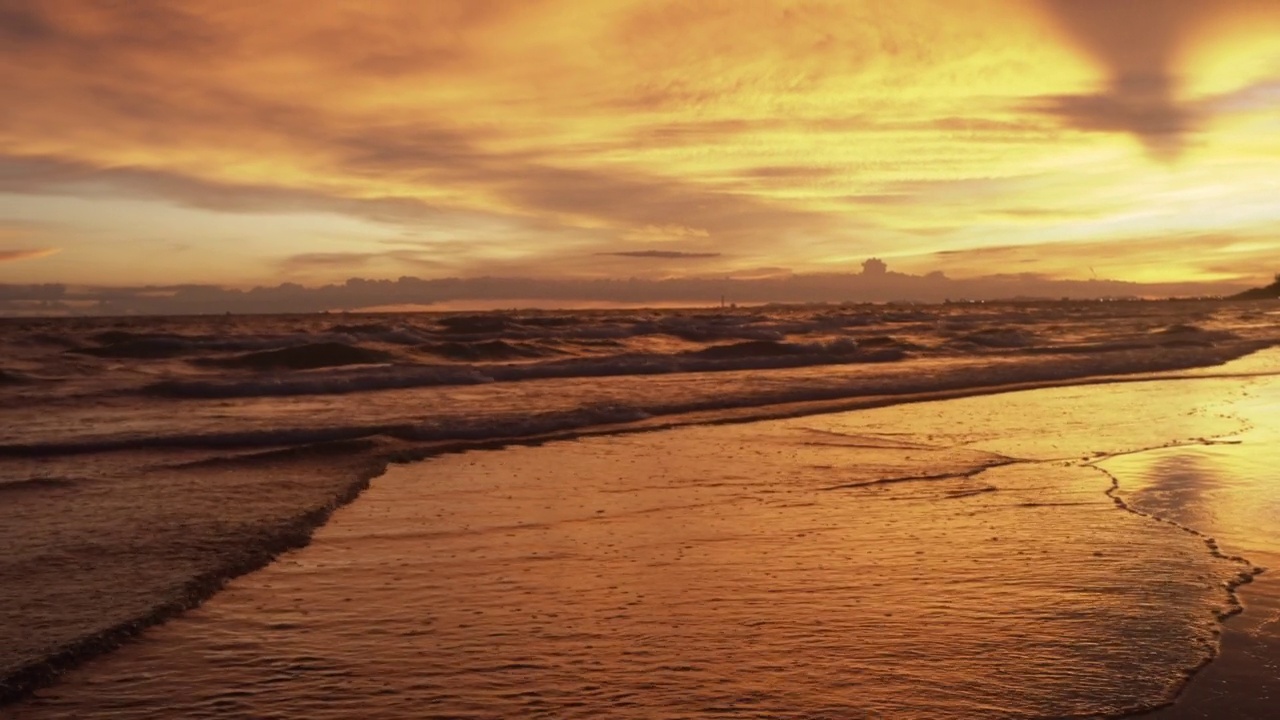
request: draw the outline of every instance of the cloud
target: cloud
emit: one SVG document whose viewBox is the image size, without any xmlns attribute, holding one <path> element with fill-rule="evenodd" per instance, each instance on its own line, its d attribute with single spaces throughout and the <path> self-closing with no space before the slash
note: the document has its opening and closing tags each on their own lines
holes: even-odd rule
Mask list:
<svg viewBox="0 0 1280 720">
<path fill-rule="evenodd" d="M 1224 97 L 1218 105 L 1187 99 L 1181 58 L 1204 30 L 1179 12 L 1214 19 L 1219 0 L 1162 0 L 1045 0 L 1042 5 L 1011 0 L 765 0 L 749 3 L 690 3 L 673 0 L 390 0 L 366 3 L 184 1 L 0 0 L 0 82 L 14 99 L 0 116 L 0 192 L 92 198 L 59 232 L 4 242 L 15 247 L 63 246 L 78 263 L 41 263 L 41 280 L 68 280 L 56 272 L 102 273 L 130 282 L 169 277 L 252 283 L 280 270 L 328 281 L 349 264 L 386 277 L 413 263 L 432 273 L 602 276 L 664 268 L 614 253 L 667 248 L 723 260 L 696 266 L 725 273 L 762 266 L 831 271 L 873 254 L 924 252 L 973 240 L 1008 245 L 1109 193 L 1124 211 L 1162 204 L 1158 186 L 1130 168 L 1079 160 L 1097 145 L 1066 128 L 1133 134 L 1155 155 L 1174 158 L 1220 108 L 1262 109 L 1272 100 L 1265 87 L 1227 97 L 1230 85 L 1200 92 Z M 1233 156 L 1214 157 L 1225 185 L 1256 186 L 1276 153 L 1256 150 L 1263 132 L 1231 137 Z M 38 198 L 23 211 L 24 197 L 0 200 L 43 222 L 74 203 Z M 387 255 L 380 244 L 398 231 L 423 239 L 422 255 Z M 1105 86 L 1090 92 L 1091 69 L 1060 39 L 1067 35 L 1106 71 Z M 1000 207 L 1063 208 L 1060 216 L 1014 218 Z M 369 223 L 312 218 L 259 218 L 285 214 L 343 214 Z M 180 260 L 153 251 L 173 241 L 192 247 Z M 170 203 L 238 217 L 233 221 L 170 209 Z M 1229 6 L 1280 7 L 1271 0 L 1220 0 Z M 1036 172 L 1063 179 L 1050 191 L 1030 178 Z M 1044 6 L 1067 32 L 1046 32 Z M 211 221 L 185 235 L 184 222 L 199 215 Z M 1131 2 L 1156 14 L 1118 16 Z M 259 219 L 279 235 L 254 236 Z"/>
<path fill-rule="evenodd" d="M 5 263 L 25 260 L 36 259 L 53 255 L 61 251 L 61 248 L 45 248 L 43 249 L 14 249 L 8 250 L 0 249 L 0 263 Z"/>
<path fill-rule="evenodd" d="M 1194 31 L 1202 13 L 1200 0 L 1042 0 L 1072 37 L 1105 67 L 1110 87 L 1101 94 L 1049 97 L 1037 109 L 1056 114 L 1078 129 L 1129 132 L 1140 139 L 1152 155 L 1165 160 L 1176 159 L 1192 126 L 1191 115 L 1177 103 L 1178 80 L 1176 63 L 1183 45 Z"/>
<path fill-rule="evenodd" d="M 286 272 L 317 268 L 360 268 L 379 257 L 379 253 L 353 252 L 333 252 L 331 253 L 304 253 L 286 257 L 280 261 L 280 268 Z"/>
<path fill-rule="evenodd" d="M 684 240 L 685 241 L 694 240 L 703 241 L 708 239 L 712 236 L 706 229 L 690 227 L 676 224 L 661 225 L 649 225 L 634 228 L 626 232 L 623 237 L 625 240 L 640 243 L 659 243 Z"/>
<path fill-rule="evenodd" d="M 764 179 L 806 180 L 830 177 L 839 171 L 835 168 L 812 165 L 789 165 L 787 166 L 765 166 L 750 168 L 743 173 L 748 177 Z"/>
<path fill-rule="evenodd" d="M 1193 107 L 1175 102 L 1170 78 L 1158 77 L 1116 79 L 1107 93 L 1045 97 L 1028 103 L 1029 109 L 1058 117 L 1075 129 L 1086 131 L 1128 133 L 1137 136 L 1153 159 L 1175 161 L 1184 150 L 1190 135 L 1199 125 L 1202 118 Z"/>
<path fill-rule="evenodd" d="M 635 258 L 670 259 L 689 259 L 712 258 L 720 257 L 722 253 L 714 252 L 701 253 L 695 252 L 665 251 L 654 250 L 649 250 L 645 251 L 631 251 L 604 253 L 596 253 L 600 255 Z"/>
<path fill-rule="evenodd" d="M 80 166 L 80 177 L 58 179 L 30 166 L 16 172 L 29 185 L 62 182 L 70 193 L 104 192 L 110 183 L 205 208 L 252 212 L 323 206 L 337 211 L 411 221 L 433 211 L 483 213 L 516 218 L 515 226 L 598 227 L 603 237 L 674 225 L 703 229 L 728 242 L 765 246 L 781 230 L 799 235 L 835 232 L 849 224 L 796 202 L 741 192 L 683 168 L 648 162 L 602 166 L 592 161 L 591 148 L 613 144 L 635 154 L 663 150 L 684 126 L 700 143 L 733 141 L 745 131 L 856 128 L 860 121 L 836 118 L 690 120 L 681 111 L 640 122 L 609 123 L 613 99 L 633 97 L 649 83 L 688 86 L 688 95 L 733 107 L 760 88 L 792 93 L 800 87 L 773 74 L 727 63 L 727 76 L 689 72 L 724 51 L 748 61 L 757 50 L 814 78 L 861 67 L 888 38 L 900 50 L 926 47 L 915 27 L 842 23 L 852 12 L 833 3 L 688 10 L 676 4 L 616 3 L 598 18 L 573 2 L 488 0 L 380 3 L 367 6 L 311 5 L 275 0 L 228 12 L 221 3 L 198 0 L 178 6 L 147 0 L 120 5 L 64 0 L 36 3 L 4 3 L 23 44 L 0 50 L 0 76 L 19 94 L 42 99 L 15 108 L 4 128 L 25 142 L 8 148 L 9 155 Z M 658 50 L 703 22 L 729 22 L 746 38 L 765 30 L 747 49 L 728 39 L 681 46 L 682 59 Z M 746 174 L 782 186 L 790 178 L 827 177 L 831 170 L 774 164 Z M 560 117 L 602 117 L 597 129 L 567 143 L 554 130 Z M 603 42 L 611 67 L 602 69 L 583 43 L 613 38 L 633 40 L 634 49 Z M 561 37 L 563 18 L 574 17 L 574 35 Z M 289 16 L 287 27 L 263 20 Z M 850 63 L 851 48 L 865 59 Z"/>
<path fill-rule="evenodd" d="M 1224 114 L 1261 112 L 1273 112 L 1280 104 L 1280 77 L 1273 77 L 1263 79 L 1232 91 L 1206 99 L 1203 104 L 1204 111 Z M 1280 67 L 1276 67 L 1275 74 L 1280 76 Z"/>
<path fill-rule="evenodd" d="M 1238 233 L 1201 233 L 1197 232 L 1154 236 L 1132 236 L 1120 242 L 1112 240 L 1083 240 L 1049 243 L 990 246 L 959 250 L 939 251 L 924 259 L 922 266 L 942 269 L 951 274 L 974 275 L 992 272 L 992 268 L 1030 266 L 1045 277 L 1072 277 L 1084 280 L 1093 277 L 1112 277 L 1123 275 L 1139 281 L 1153 282 L 1172 273 L 1206 283 L 1251 281 L 1251 273 L 1241 271 L 1241 261 L 1252 262 L 1255 267 L 1265 267 L 1274 253 L 1274 245 L 1261 236 Z"/>
<path fill-rule="evenodd" d="M 55 157 L 0 155 L 0 192 L 23 194 L 63 194 L 86 197 L 158 198 L 201 209 L 246 213 L 303 212 L 337 212 L 385 222 L 414 222 L 444 215 L 443 211 L 417 198 L 388 196 L 355 198 L 308 189 L 271 185 L 222 182 L 147 167 L 100 167 L 85 162 Z"/>
<path fill-rule="evenodd" d="M 1184 65 L 1193 45 L 1205 39 L 1205 35 L 1233 18 L 1263 15 L 1280 16 L 1280 4 L 1268 0 L 1040 0 L 1071 38 L 1105 68 L 1109 86 L 1100 93 L 1050 96 L 1033 101 L 1027 108 L 1059 117 L 1072 127 L 1086 131 L 1127 132 L 1138 138 L 1153 157 L 1166 161 L 1177 160 L 1192 134 L 1199 128 L 1202 117 L 1192 104 L 1179 97 L 1187 69 Z"/>
<path fill-rule="evenodd" d="M 403 249 L 376 252 L 316 252 L 295 254 L 278 260 L 278 269 L 287 276 L 298 275 L 306 275 L 316 272 L 327 274 L 337 271 L 348 274 L 358 270 L 362 270 L 373 264 L 387 262 L 400 266 L 412 266 L 420 270 L 435 270 L 448 265 L 427 257 L 427 251 Z"/>
<path fill-rule="evenodd" d="M 15 0 L 4 0 L 0 5 L 0 38 L 9 43 L 27 43 L 49 38 L 55 31 L 32 3 Z"/>
</svg>

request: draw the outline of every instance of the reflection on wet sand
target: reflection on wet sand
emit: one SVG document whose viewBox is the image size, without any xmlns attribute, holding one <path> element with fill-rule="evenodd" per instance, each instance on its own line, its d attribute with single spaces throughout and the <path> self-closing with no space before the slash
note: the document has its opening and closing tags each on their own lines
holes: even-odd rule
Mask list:
<svg viewBox="0 0 1280 720">
<path fill-rule="evenodd" d="M 1280 414 L 1280 395 L 1274 382 L 1252 383 L 1248 396 L 1234 405 L 1233 411 L 1250 424 L 1248 430 L 1226 441 L 1210 445 L 1161 449 L 1107 459 L 1102 466 L 1118 478 L 1121 497 L 1133 507 L 1194 528 L 1212 537 L 1224 553 L 1244 555 L 1253 563 L 1269 569 L 1238 591 L 1245 611 L 1225 624 L 1220 658 L 1198 674 L 1176 704 L 1150 716 L 1159 719 L 1272 718 L 1280 698 L 1280 535 L 1275 531 L 1280 525 L 1280 430 L 1273 422 Z"/>
<path fill-rule="evenodd" d="M 1240 431 L 1240 421 L 1223 410 L 1241 381 L 1208 379 L 1038 391 L 745 425 L 701 427 L 445 456 L 390 471 L 318 533 L 312 545 L 232 585 L 206 605 L 12 708 L 14 718 L 265 717 L 694 717 L 781 718 L 852 717 L 1049 717 L 1118 714 L 1167 702 L 1215 649 L 1220 615 L 1232 605 L 1224 584 L 1240 574 L 1243 563 L 1212 555 L 1202 536 L 1118 507 L 1107 494 L 1112 479 L 1091 464 L 1108 455 L 1132 453 L 1103 463 L 1135 493 L 1122 462 L 1153 462 L 1143 448 L 1194 443 Z"/>
</svg>

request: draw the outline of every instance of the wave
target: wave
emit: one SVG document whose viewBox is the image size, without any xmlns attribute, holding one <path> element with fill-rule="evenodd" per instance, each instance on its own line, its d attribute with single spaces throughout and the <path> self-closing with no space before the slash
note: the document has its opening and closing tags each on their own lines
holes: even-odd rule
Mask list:
<svg viewBox="0 0 1280 720">
<path fill-rule="evenodd" d="M 1166 335 L 1176 335 L 1197 334 L 1206 332 L 1205 330 L 1195 325 L 1183 323 L 1175 323 L 1160 330 L 1156 333 Z"/>
<path fill-rule="evenodd" d="M 545 343 L 498 340 L 434 342 L 414 346 L 416 352 L 471 365 L 405 363 L 397 356 L 381 350 L 331 343 L 317 343 L 227 358 L 198 360 L 199 364 L 264 371 L 284 371 L 267 377 L 163 380 L 144 387 L 147 394 L 179 398 L 281 397 L 303 395 L 334 395 L 370 391 L 552 379 L 784 369 L 828 365 L 906 361 L 923 347 L 887 336 L 874 336 L 860 340 L 844 337 L 807 343 L 760 339 L 712 345 L 678 353 L 626 353 L 578 356 Z M 1045 344 L 1039 336 L 1023 329 L 1000 327 L 967 332 L 946 344 L 961 356 L 1010 351 L 1027 355 L 1059 355 L 1100 356 L 1110 353 L 1141 353 L 1165 350 L 1211 350 L 1242 341 L 1230 332 L 1183 329 L 1100 343 Z"/>
<path fill-rule="evenodd" d="M 282 428 L 254 431 L 235 431 L 158 435 L 106 437 L 32 443 L 19 443 L 0 445 L 0 456 L 23 457 L 42 457 L 62 455 L 77 455 L 128 450 L 165 449 L 179 448 L 213 450 L 248 449 L 298 446 L 354 440 L 379 435 L 395 436 L 411 434 L 411 425 L 375 424 L 366 425 L 302 428 Z"/>
<path fill-rule="evenodd" d="M 503 333 L 512 329 L 519 324 L 514 317 L 498 314 L 478 314 L 474 315 L 457 315 L 438 319 L 437 323 L 449 333 L 460 334 L 484 334 Z"/>
<path fill-rule="evenodd" d="M 600 403 L 565 411 L 530 413 L 423 423 L 381 423 L 324 427 L 277 428 L 261 430 L 108 437 L 75 440 L 0 445 L 0 456 L 21 457 L 42 457 L 136 450 L 179 449 L 224 450 L 249 450 L 306 446 L 346 442 L 380 436 L 397 440 L 420 442 L 456 441 L 481 441 L 532 436 L 591 427 L 636 422 L 653 416 L 641 408 L 624 405 Z"/>
<path fill-rule="evenodd" d="M 65 348 L 67 349 L 80 347 L 81 343 L 78 339 L 72 336 L 43 332 L 38 332 L 27 335 L 22 339 L 25 343 L 35 345 L 46 345 Z"/>
<path fill-rule="evenodd" d="M 1204 329 L 1193 325 L 1174 324 L 1153 334 L 1160 338 L 1159 343 L 1162 347 L 1206 347 L 1239 339 L 1238 335 L 1228 331 Z"/>
<path fill-rule="evenodd" d="M 421 352 L 451 360 L 476 362 L 540 358 L 563 352 L 526 343 L 511 342 L 502 340 L 489 340 L 478 342 L 437 342 L 418 345 L 415 349 Z"/>
<path fill-rule="evenodd" d="M 668 315 L 614 315 L 602 317 L 518 315 L 488 313 L 442 317 L 436 320 L 439 338 L 446 340 L 463 339 L 471 341 L 482 339 L 624 339 L 654 335 L 665 335 L 692 342 L 712 342 L 728 340 L 783 340 L 787 333 L 808 333 L 840 326 L 829 320 L 780 321 L 758 314 L 730 314 L 712 313 Z"/>
<path fill-rule="evenodd" d="M 364 365 L 390 362 L 395 358 L 392 354 L 382 351 L 335 342 L 322 342 L 251 353 L 225 358 L 203 358 L 198 360 L 198 364 L 221 367 L 260 370 L 293 369 L 298 370 L 353 365 Z"/>
<path fill-rule="evenodd" d="M 200 345 L 192 343 L 189 339 L 177 337 L 154 336 L 152 337 L 135 337 L 118 339 L 96 347 L 80 347 L 67 350 L 68 353 L 115 359 L 162 359 L 176 357 L 203 349 Z M 127 333 L 109 333 L 113 337 L 128 335 Z"/>
<path fill-rule="evenodd" d="M 753 358 L 817 355 L 825 355 L 834 358 L 857 353 L 860 348 L 856 341 L 845 337 L 831 342 L 797 343 L 788 343 L 769 340 L 755 340 L 726 345 L 719 345 L 685 353 L 689 356 L 723 360 Z"/>
<path fill-rule="evenodd" d="M 273 324 L 174 321 L 146 329 L 113 329 L 76 335 L 47 332 L 47 328 L 17 339 L 27 345 L 61 346 L 70 354 L 119 360 L 163 360 L 183 357 L 203 366 L 266 370 L 311 369 L 366 363 L 412 361 L 395 353 L 426 355 L 450 362 L 489 363 L 546 359 L 559 355 L 600 354 L 615 351 L 617 356 L 646 357 L 649 346 L 667 344 L 662 336 L 700 345 L 703 359 L 724 359 L 721 355 L 782 356 L 801 354 L 788 348 L 809 339 L 854 338 L 862 348 L 891 347 L 910 352 L 932 346 L 935 351 L 973 353 L 1061 348 L 1063 352 L 1082 352 L 1054 335 L 1060 328 L 1046 321 L 1093 322 L 1064 315 L 1064 309 L 1040 309 L 1035 313 L 1017 309 L 973 308 L 924 311 L 862 308 L 855 310 L 810 310 L 802 312 L 659 312 L 544 315 L 492 313 L 385 318 L 361 322 L 323 322 L 301 317 Z M 1093 346 L 1103 351 L 1108 343 L 1178 347 L 1212 344 L 1232 340 L 1231 334 L 1184 322 L 1147 322 L 1139 315 L 1129 322 L 1102 329 Z M 218 357 L 227 353 L 264 353 L 240 359 Z M 863 338 L 855 338 L 861 328 L 878 328 Z M 345 345 L 358 350 L 330 349 L 329 344 Z M 737 350 L 723 350 L 725 343 L 742 344 Z M 894 341 L 888 330 L 912 341 Z M 1140 306 L 1125 306 L 1125 311 L 1145 310 Z M 640 342 L 641 338 L 656 338 L 656 343 Z"/>
<path fill-rule="evenodd" d="M 302 332 L 282 334 L 216 335 L 147 334 L 122 331 L 111 331 L 95 335 L 90 338 L 96 345 L 83 346 L 70 339 L 63 339 L 58 343 L 68 347 L 66 353 L 114 359 L 133 359 L 144 360 L 177 358 L 189 356 L 205 356 L 211 353 L 244 352 L 283 352 L 282 358 L 289 358 L 287 352 L 300 348 L 314 347 L 323 353 L 323 345 L 346 345 L 358 348 L 361 343 L 372 342 L 393 345 L 415 345 L 430 339 L 430 334 L 411 330 L 371 326 L 363 329 L 379 331 L 364 333 L 324 333 Z M 217 365 L 219 358 L 196 357 L 196 361 Z M 308 353 L 304 348 L 297 353 Z"/>
<path fill-rule="evenodd" d="M 933 368 L 930 372 L 894 373 L 876 376 L 857 375 L 831 378 L 821 384 L 769 385 L 763 389 L 741 384 L 734 390 L 681 397 L 658 397 L 627 402 L 589 402 L 570 410 L 536 413 L 507 411 L 468 416 L 441 416 L 430 421 L 397 419 L 345 425 L 149 435 L 122 435 L 47 442 L 0 444 L 0 456 L 44 456 L 161 448 L 212 449 L 268 448 L 354 440 L 378 436 L 413 442 L 502 439 L 589 428 L 598 425 L 700 414 L 701 422 L 731 415 L 750 418 L 771 416 L 774 408 L 817 402 L 845 403 L 849 409 L 869 403 L 882 405 L 941 394 L 982 394 L 1015 387 L 1021 389 L 1040 384 L 1078 384 L 1124 380 L 1127 374 L 1141 381 L 1146 373 L 1175 371 L 1224 363 L 1261 349 L 1258 345 L 1241 344 L 1228 349 L 1188 349 L 1177 352 L 1117 355 L 1098 359 L 1068 354 L 1034 363 L 966 364 Z M 239 390 L 219 388 L 217 397 L 231 397 L 230 392 L 262 395 L 263 387 L 251 385 Z M 202 390 L 187 387 L 184 391 L 197 398 Z M 825 408 L 830 412 L 846 406 Z"/>
<path fill-rule="evenodd" d="M 365 327 L 346 326 L 345 349 L 325 348 L 329 335 L 301 333 L 254 336 L 243 341 L 293 344 L 239 356 L 241 377 L 173 378 L 145 386 L 148 394 L 180 398 L 223 398 L 356 392 L 382 389 L 635 374 L 819 367 L 811 372 L 732 376 L 717 384 L 690 377 L 627 395 L 624 383 L 572 383 L 578 406 L 550 412 L 522 412 L 507 406 L 442 407 L 422 406 L 412 394 L 387 405 L 393 417 L 354 413 L 365 398 L 354 398 L 353 413 L 329 424 L 236 430 L 230 419 L 211 432 L 180 420 L 187 403 L 149 400 L 149 406 L 172 412 L 176 421 L 161 432 L 137 430 L 124 409 L 118 427 L 106 422 L 92 432 L 113 434 L 85 436 L 82 416 L 70 415 L 61 437 L 33 434 L 31 442 L 0 444 L 0 456 L 23 458 L 118 452 L 117 456 L 85 458 L 81 467 L 163 462 L 237 463 L 236 478 L 246 471 L 276 480 L 282 456 L 307 466 L 293 477 L 330 473 L 348 478 L 332 484 L 335 493 L 285 525 L 253 536 L 241 554 L 228 555 L 179 588 L 179 598 L 144 617 L 104 620 L 102 629 L 0 678 L 0 703 L 26 693 L 82 658 L 108 650 L 122 639 L 215 593 L 226 578 L 260 567 L 278 552 L 301 545 L 335 505 L 351 500 L 384 463 L 421 457 L 442 451 L 712 422 L 736 422 L 1059 385 L 1099 382 L 1142 381 L 1147 373 L 1219 364 L 1265 347 L 1269 342 L 1210 340 L 1212 330 L 1155 331 L 1113 343 L 1120 352 L 1034 352 L 1016 346 L 1013 353 L 963 353 L 911 362 L 907 342 L 889 335 L 801 342 L 752 337 L 679 353 L 575 357 L 510 364 L 342 366 L 278 369 L 262 361 L 274 352 L 366 358 L 369 350 L 350 339 L 395 332 L 416 336 L 427 331 L 375 323 Z M 25 500 L 74 491 L 78 471 L 66 478 L 32 478 L 1 488 L 11 500 Z M 830 371 L 822 366 L 901 361 L 909 364 Z M 479 334 L 468 338 L 433 342 L 485 343 Z M 138 337 L 112 336 L 116 344 L 138 342 Z M 214 403 L 233 419 L 237 408 Z M 506 338 L 509 347 L 539 347 Z M 972 324 L 957 335 L 979 333 Z M 1163 346 L 1191 339 L 1201 344 Z M 134 391 L 124 389 L 111 403 Z M 125 397 L 122 408 L 138 400 Z"/>
<path fill-rule="evenodd" d="M 343 394 L 376 390 L 565 378 L 775 369 L 838 364 L 892 362 L 904 359 L 907 353 L 896 349 L 860 350 L 853 341 L 839 340 L 828 343 L 795 344 L 773 343 L 750 343 L 678 354 L 628 354 L 605 357 L 579 357 L 520 364 L 498 364 L 463 366 L 429 365 L 396 365 L 356 369 L 341 368 L 329 373 L 280 374 L 273 377 L 229 380 L 179 379 L 166 380 L 146 386 L 143 393 L 178 398 L 198 398 L 273 397 L 318 394 Z"/>
<path fill-rule="evenodd" d="M 365 323 L 363 324 L 339 324 L 331 326 L 328 330 L 328 334 L 336 338 L 362 342 L 376 342 L 397 345 L 415 345 L 426 341 L 430 336 L 429 332 L 409 325 L 386 323 Z"/>
<path fill-rule="evenodd" d="M 141 393 L 162 397 L 216 399 L 254 397 L 283 397 L 305 395 L 328 395 L 446 385 L 465 385 L 492 382 L 491 378 L 467 367 L 453 366 L 390 366 L 374 370 L 341 368 L 328 373 L 304 373 L 237 380 L 197 380 L 175 379 L 161 381 L 144 386 Z"/>
<path fill-rule="evenodd" d="M 0 494 L 15 492 L 68 488 L 76 484 L 76 481 L 68 478 L 52 477 L 35 477 L 15 480 L 0 481 Z"/>
<path fill-rule="evenodd" d="M 1025 329 L 1017 328 L 997 327 L 999 328 L 988 328 L 965 334 L 950 341 L 953 343 L 984 348 L 1010 349 L 1031 347 L 1036 345 L 1041 341 L 1037 335 Z"/>
</svg>

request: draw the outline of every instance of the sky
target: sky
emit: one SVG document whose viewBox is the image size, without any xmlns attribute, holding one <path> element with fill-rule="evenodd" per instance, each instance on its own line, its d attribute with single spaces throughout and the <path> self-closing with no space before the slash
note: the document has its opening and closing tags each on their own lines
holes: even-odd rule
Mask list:
<svg viewBox="0 0 1280 720">
<path fill-rule="evenodd" d="M 183 0 L 0 0 L 0 283 L 124 287 L 204 284 L 238 288 L 374 279 L 500 276 L 551 280 L 756 278 L 859 271 L 864 260 L 877 256 L 899 273 L 965 278 L 1011 274 L 1054 280 L 1200 284 L 1207 289 L 1267 284 L 1280 264 L 1280 2 L 1265 0 L 386 0 Z"/>
</svg>

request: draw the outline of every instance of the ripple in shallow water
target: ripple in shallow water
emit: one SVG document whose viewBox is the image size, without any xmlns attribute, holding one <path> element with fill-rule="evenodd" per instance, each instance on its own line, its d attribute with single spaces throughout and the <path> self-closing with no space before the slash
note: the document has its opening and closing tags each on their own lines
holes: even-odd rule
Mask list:
<svg viewBox="0 0 1280 720">
<path fill-rule="evenodd" d="M 1076 389 L 966 400 L 754 425 L 709 427 L 447 456 L 391 471 L 319 533 L 313 545 L 239 581 L 208 604 L 14 709 L 16 718 L 271 717 L 842 717 L 1015 717 L 1113 713 L 1165 700 L 1216 641 L 1215 613 L 1227 599 L 1221 583 L 1240 568 L 1207 552 L 1201 537 L 1117 509 L 1105 493 L 1111 479 L 1078 461 L 1081 446 L 1116 448 L 1184 430 L 1118 414 L 1112 425 L 1094 414 L 1089 435 L 1050 434 L 1058 407 L 1093 413 L 1086 403 L 1133 407 L 1134 395 Z M 1031 462 L 995 454 L 1002 436 Z M 1075 460 L 1051 460 L 1055 450 L 1069 451 Z"/>
</svg>

